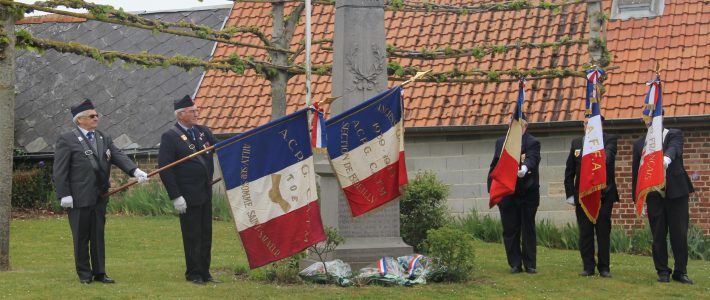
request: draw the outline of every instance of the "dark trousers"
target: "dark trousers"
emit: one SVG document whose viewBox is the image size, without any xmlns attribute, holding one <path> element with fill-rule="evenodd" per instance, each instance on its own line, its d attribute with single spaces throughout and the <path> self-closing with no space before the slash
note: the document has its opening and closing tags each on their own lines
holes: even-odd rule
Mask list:
<svg viewBox="0 0 710 300">
<path fill-rule="evenodd" d="M 104 241 L 105 219 L 107 200 L 99 200 L 97 204 L 89 207 L 73 208 L 69 209 L 68 213 L 68 217 L 73 239 L 75 264 L 77 274 L 81 280 L 89 280 L 93 277 L 101 276 L 105 275 L 105 246 Z"/>
<path fill-rule="evenodd" d="M 180 215 L 180 222 L 182 234 L 186 265 L 185 277 L 189 280 L 201 279 L 206 280 L 212 277 L 209 271 L 211 260 L 212 228 L 212 205 L 210 200 L 204 204 L 195 206 L 188 206 L 187 211 Z"/>
<path fill-rule="evenodd" d="M 688 195 L 678 198 L 668 199 L 662 198 L 659 194 L 654 192 L 649 194 L 647 198 L 647 207 L 648 217 L 653 238 L 652 253 L 655 266 L 658 274 L 670 274 L 671 271 L 668 265 L 667 237 L 670 233 L 671 250 L 672 248 L 675 263 L 674 268 L 674 273 L 679 274 L 687 274 L 688 249 L 687 236 L 689 223 L 688 200 Z"/>
<path fill-rule="evenodd" d="M 511 267 L 521 267 L 521 264 L 528 268 L 536 268 L 536 244 L 535 217 L 538 206 L 525 201 L 519 201 L 511 197 L 502 201 L 509 201 L 509 203 L 502 203 L 499 206 L 501 220 L 503 227 L 503 234 L 504 244 L 508 262 Z M 521 246 L 521 235 L 522 237 L 522 249 Z"/>
<path fill-rule="evenodd" d="M 602 201 L 596 225 L 591 222 L 580 205 L 576 205 L 576 216 L 580 234 L 580 252 L 584 270 L 593 272 L 596 266 L 600 272 L 605 271 L 610 271 L 610 243 L 611 221 L 611 214 L 613 207 L 613 201 Z M 598 250 L 597 254 L 598 258 L 598 265 L 595 261 L 595 247 L 594 243 L 595 237 L 596 233 L 597 246 Z"/>
</svg>

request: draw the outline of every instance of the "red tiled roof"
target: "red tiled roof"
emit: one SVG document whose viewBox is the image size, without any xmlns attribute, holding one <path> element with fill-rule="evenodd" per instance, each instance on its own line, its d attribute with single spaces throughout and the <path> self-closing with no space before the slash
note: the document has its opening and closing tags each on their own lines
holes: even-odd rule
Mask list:
<svg viewBox="0 0 710 300">
<path fill-rule="evenodd" d="M 48 14 L 46 15 L 27 17 L 17 21 L 16 23 L 17 25 L 30 24 L 55 23 L 75 23 L 84 22 L 87 20 L 83 18 L 54 14 Z"/>
<path fill-rule="evenodd" d="M 653 56 L 662 60 L 666 114 L 671 116 L 710 115 L 708 88 L 710 44 L 707 34 L 710 30 L 710 6 L 691 0 L 677 0 L 667 3 L 662 17 L 622 21 L 610 20 L 607 30 L 609 50 L 616 56 L 611 64 L 621 68 L 609 71 L 603 113 L 607 119 L 635 118 L 646 91 L 644 82 L 652 78 L 655 65 Z M 495 12 L 461 15 L 439 13 L 385 12 L 385 26 L 388 43 L 407 49 L 455 47 L 465 48 L 488 43 L 501 45 L 514 43 L 518 39 L 531 42 L 551 42 L 563 37 L 578 39 L 588 37 L 586 4 L 566 6 L 558 13 L 534 9 L 515 12 Z M 453 125 L 488 125 L 505 123 L 517 95 L 517 83 L 460 84 L 456 83 L 414 83 L 405 89 L 406 113 L 405 125 L 409 127 Z M 195 100 L 204 112 L 205 123 L 218 133 L 242 132 L 269 121 L 271 114 L 271 89 L 268 81 L 248 70 L 245 76 L 208 70 Z M 588 61 L 587 45 L 573 45 L 558 48 L 512 50 L 507 53 L 484 57 L 479 61 L 472 57 L 432 60 L 394 59 L 404 66 L 411 65 L 440 71 L 453 68 L 489 70 L 547 68 L 553 67 L 579 69 Z M 565 78 L 528 81 L 525 110 L 533 122 L 576 120 L 582 119 L 585 80 L 581 78 Z M 270 35 L 271 21 L 271 4 L 236 3 L 226 26 L 258 26 Z M 332 38 L 334 26 L 334 5 L 314 6 L 312 18 L 314 39 Z M 292 112 L 304 106 L 304 76 L 295 76 L 289 82 L 287 90 L 287 112 Z M 232 53 L 266 59 L 266 51 L 219 44 L 214 58 L 224 57 Z M 313 99 L 318 100 L 330 96 L 330 76 L 313 76 Z M 332 62 L 332 53 L 315 44 L 312 58 L 314 64 Z M 291 48 L 295 49 L 303 36 L 303 26 L 296 30 Z M 256 37 L 238 33 L 235 38 L 243 42 L 258 43 Z M 490 0 L 448 1 L 452 3 L 489 3 Z M 611 0 L 604 0 L 605 11 L 609 12 Z"/>
</svg>

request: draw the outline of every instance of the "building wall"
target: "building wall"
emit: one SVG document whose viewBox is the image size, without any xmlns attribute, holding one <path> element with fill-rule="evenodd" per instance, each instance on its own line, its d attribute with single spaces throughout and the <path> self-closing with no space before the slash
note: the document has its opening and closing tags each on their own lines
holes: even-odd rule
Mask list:
<svg viewBox="0 0 710 300">
<path fill-rule="evenodd" d="M 405 146 L 410 181 L 419 171 L 430 170 L 437 174 L 439 179 L 450 186 L 448 205 L 450 213 L 455 216 L 460 216 L 475 210 L 480 214 L 489 215 L 498 218 L 498 208 L 489 209 L 486 180 L 495 145 L 495 140 L 501 135 L 482 134 L 451 136 L 442 135 L 434 136 L 407 136 Z M 557 224 L 575 222 L 574 208 L 566 204 L 563 184 L 565 164 L 571 141 L 582 133 L 574 134 L 574 131 L 549 133 L 539 130 L 530 132 L 541 141 L 540 185 L 541 199 L 537 215 L 538 221 L 547 219 Z M 684 128 L 684 160 L 687 171 L 697 191 L 690 197 L 690 222 L 702 228 L 706 234 L 710 234 L 710 131 L 706 128 Z M 616 169 L 617 184 L 620 194 L 621 201 L 615 204 L 613 212 L 613 224 L 623 225 L 628 230 L 645 226 L 646 218 L 636 218 L 631 195 L 631 149 L 633 141 L 640 137 L 641 131 L 637 130 L 606 130 L 619 136 Z"/>
</svg>

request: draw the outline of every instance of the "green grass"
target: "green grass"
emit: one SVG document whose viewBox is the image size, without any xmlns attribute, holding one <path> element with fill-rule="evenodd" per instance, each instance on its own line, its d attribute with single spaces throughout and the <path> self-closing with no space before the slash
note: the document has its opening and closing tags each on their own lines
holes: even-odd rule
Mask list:
<svg viewBox="0 0 710 300">
<path fill-rule="evenodd" d="M 695 260 L 689 262 L 689 275 L 697 284 L 688 287 L 677 283 L 663 284 L 657 283 L 651 257 L 620 254 L 612 254 L 612 278 L 580 278 L 575 274 L 582 269 L 578 251 L 558 250 L 538 247 L 538 275 L 509 274 L 502 245 L 476 241 L 476 270 L 472 281 L 464 284 L 430 284 L 411 288 L 399 287 L 381 287 L 343 288 L 308 284 L 290 285 L 277 285 L 236 278 L 232 275 L 234 269 L 246 264 L 245 256 L 236 238 L 234 225 L 230 222 L 214 222 L 213 274 L 225 283 L 205 286 L 194 286 L 183 279 L 184 263 L 178 219 L 170 216 L 154 217 L 110 216 L 107 223 L 107 271 L 118 283 L 111 285 L 93 283 L 87 286 L 80 285 L 74 271 L 71 237 L 66 217 L 45 219 L 13 220 L 11 235 L 11 256 L 13 271 L 0 274 L 0 298 L 23 299 L 76 298 L 111 298 L 222 299 L 449 299 L 497 298 L 512 299 L 566 298 L 583 299 L 658 299 L 672 298 L 703 299 L 710 291 L 710 262 Z"/>
</svg>

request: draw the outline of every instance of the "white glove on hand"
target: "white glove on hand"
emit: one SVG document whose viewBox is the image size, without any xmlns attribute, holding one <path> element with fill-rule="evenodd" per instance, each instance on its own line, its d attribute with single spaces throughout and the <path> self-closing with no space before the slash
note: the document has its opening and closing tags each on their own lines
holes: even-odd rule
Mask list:
<svg viewBox="0 0 710 300">
<path fill-rule="evenodd" d="M 182 214 L 186 212 L 187 206 L 185 200 L 182 196 L 172 200 L 175 209 L 178 214 Z"/>
<path fill-rule="evenodd" d="M 668 168 L 668 167 L 672 161 L 669 157 L 665 156 L 664 155 L 663 161 L 664 159 L 664 170 Z"/>
<path fill-rule="evenodd" d="M 566 203 L 573 206 L 575 205 L 574 200 L 574 196 L 571 196 L 566 199 Z"/>
<path fill-rule="evenodd" d="M 133 173 L 133 176 L 137 178 L 138 183 L 144 183 L 148 181 L 149 179 L 146 173 L 140 169 L 138 168 L 136 168 Z"/>
<path fill-rule="evenodd" d="M 61 198 L 61 204 L 60 202 L 61 207 L 66 208 L 73 208 L 73 197 L 71 196 L 66 196 Z"/>
<path fill-rule="evenodd" d="M 523 178 L 526 174 L 528 171 L 528 169 L 526 165 L 522 165 L 517 173 L 517 175 L 519 178 Z"/>
</svg>

